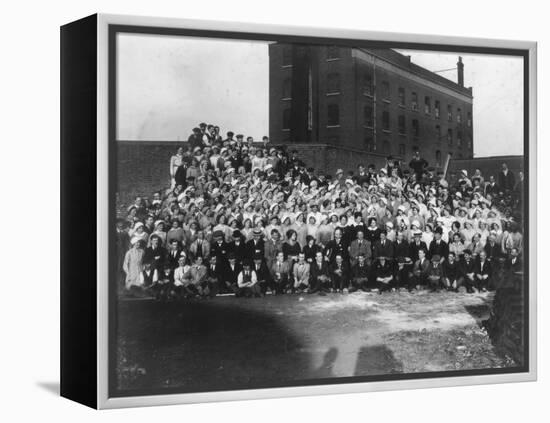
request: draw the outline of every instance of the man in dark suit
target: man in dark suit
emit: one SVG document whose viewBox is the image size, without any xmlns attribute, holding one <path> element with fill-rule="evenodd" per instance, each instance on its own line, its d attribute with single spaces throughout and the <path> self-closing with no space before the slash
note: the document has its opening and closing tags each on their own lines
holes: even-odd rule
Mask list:
<svg viewBox="0 0 550 423">
<path fill-rule="evenodd" d="M 228 244 L 228 251 L 234 254 L 236 258 L 238 264 L 242 265 L 243 262 L 247 256 L 248 252 L 247 247 L 243 239 L 242 233 L 238 230 L 235 230 L 232 235 L 233 240 Z"/>
<path fill-rule="evenodd" d="M 487 258 L 491 263 L 496 262 L 502 257 L 502 246 L 496 242 L 496 236 L 492 233 L 488 238 L 487 242 L 484 247 L 485 253 L 486 251 Z"/>
<path fill-rule="evenodd" d="M 179 243 L 177 240 L 173 239 L 170 243 L 169 247 L 169 251 L 168 251 L 166 256 L 165 267 L 168 267 L 173 270 L 178 267 L 178 261 L 182 251 L 183 250 L 179 248 Z"/>
<path fill-rule="evenodd" d="M 512 248 L 509 256 L 506 260 L 504 265 L 505 273 L 504 284 L 505 282 L 505 287 L 520 289 L 522 284 L 524 267 L 523 262 L 519 256 L 519 252 L 517 248 Z"/>
<path fill-rule="evenodd" d="M 414 233 L 414 239 L 412 243 L 410 245 L 410 255 L 409 255 L 412 261 L 415 262 L 419 259 L 419 256 L 418 251 L 422 249 L 426 252 L 428 248 L 425 242 L 421 241 L 422 232 L 420 230 L 416 230 Z"/>
<path fill-rule="evenodd" d="M 228 257 L 228 263 L 223 274 L 223 283 L 221 289 L 222 292 L 229 292 L 238 293 L 238 276 L 242 270 L 242 266 L 237 263 L 235 255 L 229 252 Z"/>
<path fill-rule="evenodd" d="M 386 238 L 386 230 L 382 230 L 380 233 L 380 239 L 374 243 L 374 249 L 373 247 L 374 252 L 373 254 L 375 259 L 381 257 L 385 257 L 387 261 L 391 261 L 394 257 L 394 247 L 392 242 Z"/>
<path fill-rule="evenodd" d="M 266 293 L 267 289 L 271 284 L 271 276 L 270 272 L 263 259 L 263 256 L 259 255 L 254 256 L 254 261 L 252 269 L 255 271 L 258 283 L 259 284 L 261 293 L 264 294 Z"/>
<path fill-rule="evenodd" d="M 357 230 L 357 239 L 352 241 L 349 247 L 350 263 L 352 267 L 356 265 L 358 261 L 358 258 L 361 254 L 366 261 L 368 265 L 371 263 L 372 255 L 372 247 L 370 242 L 364 238 L 364 230 Z"/>
<path fill-rule="evenodd" d="M 150 239 L 151 245 L 147 248 L 145 250 L 143 258 L 143 262 L 147 262 L 151 263 L 151 268 L 160 272 L 163 268 L 166 256 L 166 249 L 160 245 L 161 241 L 157 235 L 153 235 Z"/>
<path fill-rule="evenodd" d="M 325 248 L 324 254 L 326 258 L 327 257 L 330 264 L 333 265 L 335 264 L 336 255 L 340 255 L 344 261 L 348 261 L 349 257 L 348 249 L 344 242 L 343 237 L 343 232 L 341 228 L 336 228 L 334 232 L 334 239 L 328 242 Z"/>
<path fill-rule="evenodd" d="M 326 295 L 326 292 L 330 292 L 330 282 L 331 284 L 330 269 L 328 263 L 324 259 L 322 251 L 318 251 L 315 256 L 315 260 L 310 264 L 310 283 L 311 289 L 310 293 L 314 293 L 318 292 L 320 296 L 321 295 Z"/>
<path fill-rule="evenodd" d="M 491 263 L 487 260 L 487 256 L 484 250 L 479 253 L 479 257 L 475 264 L 475 276 L 476 286 L 479 291 L 486 292 L 491 282 L 491 278 L 492 272 Z"/>
<path fill-rule="evenodd" d="M 226 266 L 228 262 L 227 259 L 227 255 L 229 251 L 228 244 L 224 240 L 224 235 L 222 231 L 217 230 L 213 233 L 212 238 L 213 236 L 214 241 L 211 245 L 210 257 L 216 256 L 218 260 L 217 259 L 218 264 L 222 266 Z"/>
<path fill-rule="evenodd" d="M 475 271 L 476 273 L 475 263 L 472 257 L 472 251 L 466 248 L 463 252 L 463 258 L 461 264 L 461 273 L 464 278 L 464 284 L 468 293 L 472 293 L 475 285 Z"/>
<path fill-rule="evenodd" d="M 454 252 L 449 252 L 447 260 L 443 264 L 443 283 L 445 288 L 450 291 L 458 292 L 458 288 L 462 285 L 464 279 L 461 273 L 461 268 L 460 264 L 457 260 Z"/>
<path fill-rule="evenodd" d="M 284 293 L 288 286 L 289 280 L 290 267 L 289 262 L 284 260 L 284 255 L 282 251 L 279 251 L 276 256 L 275 260 L 270 269 L 271 273 L 271 284 L 270 289 L 275 295 Z"/>
<path fill-rule="evenodd" d="M 498 178 L 498 184 L 503 191 L 512 191 L 515 186 L 515 176 L 512 171 L 509 170 L 507 164 L 503 162 L 502 169 L 499 173 Z"/>
<path fill-rule="evenodd" d="M 246 259 L 252 260 L 257 255 L 265 256 L 264 240 L 260 237 L 262 233 L 260 229 L 256 228 L 252 231 L 253 239 L 249 240 L 246 244 Z"/>
<path fill-rule="evenodd" d="M 334 264 L 331 270 L 332 281 L 333 285 L 333 291 L 343 293 L 343 289 L 348 287 L 349 279 L 349 268 L 348 264 L 344 260 L 342 254 L 337 253 L 334 259 Z"/>
<path fill-rule="evenodd" d="M 410 246 L 408 242 L 404 239 L 404 235 L 403 232 L 398 232 L 396 236 L 396 240 L 394 243 L 394 253 L 396 258 L 402 257 L 405 258 L 409 258 L 410 260 Z"/>
<path fill-rule="evenodd" d="M 436 255 L 438 255 L 443 262 L 447 257 L 449 252 L 449 248 L 447 243 L 442 240 L 442 236 L 443 230 L 441 227 L 437 227 L 434 232 L 434 238 L 430 244 L 428 253 L 428 257 L 430 259 Z"/>
<path fill-rule="evenodd" d="M 379 256 L 374 266 L 374 275 L 378 290 L 379 294 L 382 294 L 382 292 L 390 290 L 393 288 L 393 274 L 391 266 L 385 256 Z"/>
<path fill-rule="evenodd" d="M 426 251 L 424 248 L 420 248 L 417 253 L 419 259 L 414 262 L 412 273 L 414 273 L 410 279 L 411 283 L 409 287 L 409 291 L 411 291 L 413 287 L 419 288 L 421 286 L 425 286 L 427 282 L 427 277 L 430 263 L 426 256 Z"/>
<path fill-rule="evenodd" d="M 211 256 L 207 268 L 207 274 L 206 281 L 207 281 L 211 296 L 214 296 L 218 294 L 222 288 L 224 276 L 224 270 L 222 266 L 218 264 L 218 260 L 216 256 Z"/>
<path fill-rule="evenodd" d="M 369 279 L 371 271 L 371 266 L 366 262 L 365 254 L 361 252 L 357 257 L 357 262 L 352 266 L 351 273 L 351 280 L 349 292 L 351 293 L 356 291 L 360 289 L 366 292 L 368 288 Z"/>
</svg>

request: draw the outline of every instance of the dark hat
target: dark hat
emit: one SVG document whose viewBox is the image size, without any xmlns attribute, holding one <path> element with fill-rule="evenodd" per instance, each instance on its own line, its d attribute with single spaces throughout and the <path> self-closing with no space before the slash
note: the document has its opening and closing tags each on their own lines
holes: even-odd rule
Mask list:
<svg viewBox="0 0 550 423">
<path fill-rule="evenodd" d="M 235 230 L 234 232 L 233 230 L 232 237 L 235 238 L 240 238 L 242 235 L 240 231 L 239 230 Z"/>
<path fill-rule="evenodd" d="M 469 249 L 465 249 L 464 248 L 463 253 L 466 254 L 472 255 L 472 251 Z"/>
<path fill-rule="evenodd" d="M 204 128 L 208 125 L 207 124 L 203 122 L 199 124 L 199 127 Z"/>
<path fill-rule="evenodd" d="M 257 228 L 254 228 L 252 232 L 254 236 L 255 235 L 261 235 L 262 233 L 261 229 Z"/>
<path fill-rule="evenodd" d="M 227 134 L 228 137 L 230 137 L 234 136 L 234 132 L 230 131 L 228 131 Z"/>
<path fill-rule="evenodd" d="M 434 255 L 431 260 L 433 262 L 439 262 L 441 259 L 442 258 L 438 255 Z"/>
<path fill-rule="evenodd" d="M 262 260 L 263 258 L 261 254 L 254 254 L 253 260 Z"/>
<path fill-rule="evenodd" d="M 230 251 L 227 255 L 228 260 L 235 259 L 236 259 L 236 257 L 235 253 L 231 252 Z"/>
<path fill-rule="evenodd" d="M 214 231 L 212 236 L 215 238 L 222 237 L 224 236 L 223 232 L 221 230 L 218 230 Z"/>
<path fill-rule="evenodd" d="M 241 134 L 239 134 L 235 136 L 237 137 L 235 138 L 241 138 L 245 137 Z"/>
<path fill-rule="evenodd" d="M 201 131 L 200 128 L 196 127 L 194 129 L 193 127 L 193 132 L 200 132 Z"/>
<path fill-rule="evenodd" d="M 443 234 L 443 228 L 439 226 L 440 227 L 436 227 L 434 232 L 441 235 Z"/>
</svg>

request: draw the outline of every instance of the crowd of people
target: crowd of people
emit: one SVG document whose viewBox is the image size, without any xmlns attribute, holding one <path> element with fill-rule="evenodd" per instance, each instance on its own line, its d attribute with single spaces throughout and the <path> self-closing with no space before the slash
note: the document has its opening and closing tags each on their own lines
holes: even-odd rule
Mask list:
<svg viewBox="0 0 550 423">
<path fill-rule="evenodd" d="M 375 290 L 380 293 L 401 289 L 412 291 L 421 289 L 478 292 L 521 281 L 523 247 L 522 222 L 523 175 L 513 173 L 504 162 L 498 175 L 485 175 L 478 169 L 471 175 L 464 169 L 450 184 L 442 170 L 436 170 L 417 152 L 408 164 L 388 156 L 384 167 L 358 165 L 356 171 L 345 172 L 338 168 L 333 176 L 307 167 L 294 151 L 288 152 L 284 147 L 271 145 L 267 136 L 259 143 L 229 131 L 224 139 L 218 126 L 203 124 L 198 126 L 185 144 L 169 160 L 170 185 L 154 193 L 151 198 L 138 197 L 117 220 L 116 233 L 120 290 L 126 295 L 152 295 L 160 300 L 200 297 L 207 298 L 222 294 L 251 297 L 297 293 L 320 294 Z"/>
</svg>

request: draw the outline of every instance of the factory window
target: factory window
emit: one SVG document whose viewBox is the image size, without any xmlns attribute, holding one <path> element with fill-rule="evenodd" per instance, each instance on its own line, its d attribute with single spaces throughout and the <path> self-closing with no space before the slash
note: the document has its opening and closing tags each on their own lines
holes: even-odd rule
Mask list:
<svg viewBox="0 0 550 423">
<path fill-rule="evenodd" d="M 441 127 L 440 125 L 436 125 L 435 128 L 436 140 L 437 142 L 441 142 Z"/>
<path fill-rule="evenodd" d="M 461 109 L 459 108 L 457 109 L 457 113 L 456 120 L 457 118 L 457 123 L 461 123 L 462 119 L 461 113 Z"/>
<path fill-rule="evenodd" d="M 400 115 L 398 118 L 398 129 L 400 134 L 405 134 L 406 132 L 406 120 L 404 115 Z"/>
<path fill-rule="evenodd" d="M 467 126 L 470 127 L 472 126 L 472 116 L 471 112 L 468 112 L 467 115 Z"/>
<path fill-rule="evenodd" d="M 440 150 L 436 150 L 435 155 L 436 166 L 441 167 L 441 152 Z"/>
<path fill-rule="evenodd" d="M 340 75 L 337 73 L 329 73 L 327 76 L 327 93 L 332 93 L 332 94 L 341 92 L 340 91 Z"/>
<path fill-rule="evenodd" d="M 447 140 L 449 145 L 452 145 L 453 143 L 453 133 L 452 129 L 449 128 L 447 132 Z"/>
<path fill-rule="evenodd" d="M 284 66 L 288 66 L 292 65 L 292 46 L 290 45 L 284 45 L 282 51 L 282 65 Z"/>
<path fill-rule="evenodd" d="M 458 147 L 462 147 L 462 133 L 461 131 L 457 131 L 457 145 Z"/>
<path fill-rule="evenodd" d="M 336 104 L 329 104 L 327 110 L 327 126 L 337 126 L 340 124 L 339 117 L 339 106 Z"/>
<path fill-rule="evenodd" d="M 435 102 L 434 109 L 434 114 L 437 119 L 439 119 L 440 115 L 440 101 L 436 100 Z"/>
<path fill-rule="evenodd" d="M 412 122 L 412 132 L 413 136 L 418 137 L 420 133 L 419 122 L 417 119 L 413 119 Z"/>
<path fill-rule="evenodd" d="M 373 90 L 372 75 L 369 73 L 365 73 L 363 76 L 363 82 L 362 80 L 363 90 L 363 94 L 368 96 L 372 96 L 373 92 Z"/>
<path fill-rule="evenodd" d="M 382 129 L 386 131 L 389 131 L 390 129 L 390 116 L 388 111 L 383 111 L 382 116 Z"/>
<path fill-rule="evenodd" d="M 453 106 L 449 105 L 447 107 L 447 117 L 449 122 L 452 122 L 452 107 Z"/>
<path fill-rule="evenodd" d="M 365 147 L 366 151 L 371 152 L 375 152 L 376 150 L 376 145 L 374 142 L 372 137 L 366 137 L 365 140 Z"/>
<path fill-rule="evenodd" d="M 364 125 L 368 127 L 373 127 L 373 108 L 370 106 L 364 106 Z"/>
<path fill-rule="evenodd" d="M 405 157 L 406 152 L 406 148 L 405 144 L 399 144 L 399 155 L 403 157 L 404 155 Z"/>
<path fill-rule="evenodd" d="M 391 153 L 390 148 L 390 144 L 388 140 L 384 140 L 383 143 L 382 149 L 384 154 L 389 154 Z"/>
<path fill-rule="evenodd" d="M 406 99 L 405 96 L 405 90 L 403 87 L 399 87 L 398 92 L 399 101 L 399 105 L 404 106 L 405 106 Z"/>
<path fill-rule="evenodd" d="M 339 47 L 335 46 L 330 46 L 328 47 L 327 48 L 327 59 L 330 60 L 339 59 L 340 57 L 340 51 Z"/>
<path fill-rule="evenodd" d="M 385 100 L 390 100 L 390 85 L 388 81 L 382 81 L 382 99 Z"/>
<path fill-rule="evenodd" d="M 283 80 L 282 97 L 284 99 L 290 99 L 291 97 L 291 78 L 287 78 Z"/>
<path fill-rule="evenodd" d="M 426 114 L 430 114 L 431 112 L 431 101 L 430 97 L 426 96 L 425 95 L 424 104 L 424 110 Z"/>
<path fill-rule="evenodd" d="M 290 125 L 291 109 L 289 108 L 287 108 L 283 110 L 283 120 L 282 129 L 284 130 L 288 130 L 290 129 Z"/>
<path fill-rule="evenodd" d="M 414 111 L 418 110 L 418 96 L 416 92 L 412 92 L 411 97 L 411 106 Z"/>
</svg>

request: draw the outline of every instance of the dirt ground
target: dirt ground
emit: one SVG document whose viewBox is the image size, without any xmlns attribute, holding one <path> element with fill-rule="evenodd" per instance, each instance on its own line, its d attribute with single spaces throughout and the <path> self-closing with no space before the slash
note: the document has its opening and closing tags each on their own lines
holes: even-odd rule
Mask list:
<svg viewBox="0 0 550 423">
<path fill-rule="evenodd" d="M 493 294 L 432 293 L 416 292 L 333 294 L 323 297 L 315 295 L 290 295 L 248 299 L 228 297 L 183 302 L 161 303 L 148 299 L 124 300 L 119 301 L 117 363 L 118 389 L 147 389 L 177 388 L 183 391 L 281 386 L 287 383 L 322 378 L 506 367 L 515 364 L 497 355 L 480 323 L 487 318 Z"/>
</svg>

